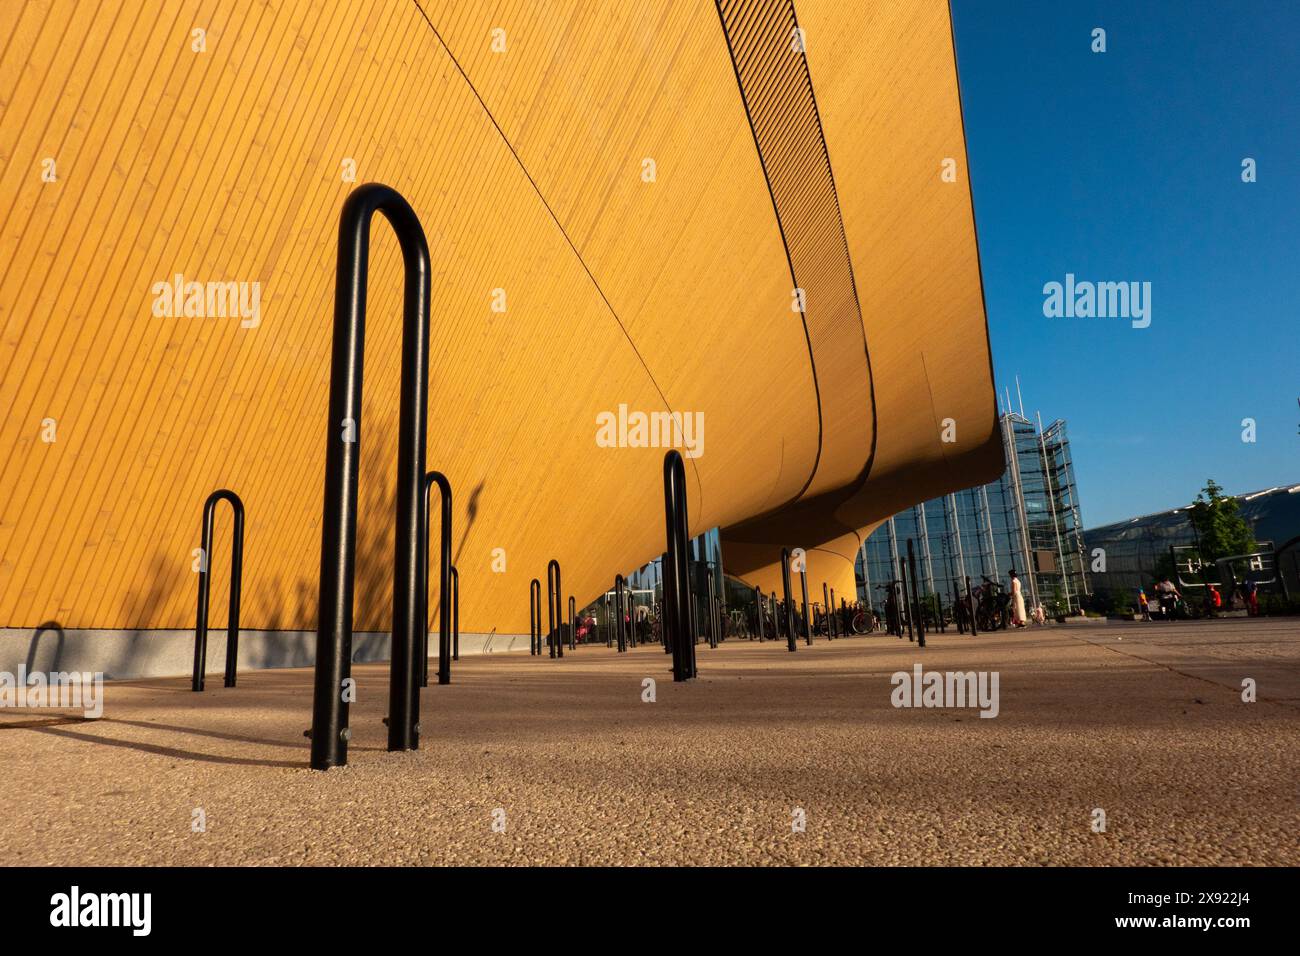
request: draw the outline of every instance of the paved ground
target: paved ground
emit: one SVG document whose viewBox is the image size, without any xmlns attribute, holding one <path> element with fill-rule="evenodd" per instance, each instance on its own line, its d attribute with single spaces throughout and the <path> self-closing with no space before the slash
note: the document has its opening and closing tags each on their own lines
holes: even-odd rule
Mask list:
<svg viewBox="0 0 1300 956">
<path fill-rule="evenodd" d="M 386 665 L 359 666 L 350 767 L 320 774 L 306 769 L 311 672 L 261 671 L 241 675 L 241 687 L 191 694 L 184 679 L 110 684 L 103 720 L 50 724 L 50 713 L 0 711 L 0 861 L 29 864 L 440 864 L 444 863 L 1005 864 L 1300 864 L 1296 827 L 1300 799 L 1300 621 L 1238 621 L 1051 627 L 1007 635 L 933 635 L 926 650 L 884 635 L 817 644 L 791 655 L 778 643 L 699 647 L 700 680 L 674 687 L 662 651 L 648 646 L 621 656 L 602 647 L 581 649 L 561 663 L 509 654 L 461 661 L 453 685 L 424 692 L 424 747 L 414 754 L 385 753 Z M 920 661 L 927 670 L 997 670 L 1001 712 L 993 720 L 959 709 L 894 709 L 890 674 Z M 1242 703 L 1244 677 L 1258 681 L 1258 703 Z M 657 702 L 641 702 L 644 677 L 657 679 Z M 1092 832 L 1093 808 L 1106 811 L 1106 832 Z M 805 811 L 806 831 L 791 832 L 796 808 Z M 505 833 L 492 831 L 496 809 L 504 810 Z M 205 814 L 206 832 L 192 832 L 197 808 Z"/>
</svg>

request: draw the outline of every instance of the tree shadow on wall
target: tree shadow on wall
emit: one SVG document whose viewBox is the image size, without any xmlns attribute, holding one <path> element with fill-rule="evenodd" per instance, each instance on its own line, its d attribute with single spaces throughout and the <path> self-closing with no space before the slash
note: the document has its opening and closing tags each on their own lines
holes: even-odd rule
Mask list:
<svg viewBox="0 0 1300 956">
<path fill-rule="evenodd" d="M 353 603 L 354 631 L 369 631 L 390 633 L 392 624 L 393 568 L 395 551 L 396 491 L 393 480 L 397 450 L 395 421 L 397 412 L 382 416 L 371 402 L 363 406 L 362 423 L 358 433 L 361 443 L 355 557 Z"/>
</svg>

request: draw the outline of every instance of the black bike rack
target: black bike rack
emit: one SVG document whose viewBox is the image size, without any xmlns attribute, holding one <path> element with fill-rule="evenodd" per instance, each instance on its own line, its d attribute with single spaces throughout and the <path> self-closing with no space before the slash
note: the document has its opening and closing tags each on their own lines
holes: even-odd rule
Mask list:
<svg viewBox="0 0 1300 956">
<path fill-rule="evenodd" d="M 708 586 L 708 596 L 710 624 L 709 643 L 710 648 L 716 649 L 719 642 L 719 630 L 721 626 L 721 618 L 716 585 L 717 573 L 712 566 L 706 566 L 706 574 Z"/>
<path fill-rule="evenodd" d="M 450 632 L 451 605 L 449 599 L 451 591 L 452 525 L 453 500 L 449 480 L 439 471 L 429 471 L 424 477 L 425 534 L 428 542 L 429 495 L 434 484 L 439 488 L 441 501 L 440 518 L 439 634 L 438 681 L 440 685 L 450 684 L 450 668 L 449 659 L 452 655 Z M 423 623 L 420 643 L 419 656 L 422 660 L 421 671 L 421 687 L 427 687 L 429 671 L 427 586 L 421 594 L 421 619 Z M 423 550 L 423 564 L 421 576 L 428 582 L 428 547 Z"/>
<path fill-rule="evenodd" d="M 906 629 L 909 642 L 914 642 L 913 625 L 914 612 L 908 587 L 906 558 L 899 556 L 900 587 L 902 595 L 903 606 L 906 610 Z"/>
<path fill-rule="evenodd" d="M 971 579 L 967 575 L 966 580 L 966 585 L 970 624 L 971 630 L 971 636 L 978 636 L 977 617 L 977 611 L 973 588 L 971 583 Z"/>
<path fill-rule="evenodd" d="M 788 548 L 783 547 L 781 551 L 781 563 L 782 581 L 784 596 L 784 614 L 786 626 L 787 650 L 794 653 L 797 649 L 791 579 L 791 569 L 790 565 L 791 555 Z"/>
<path fill-rule="evenodd" d="M 573 595 L 568 598 L 569 647 L 571 651 L 576 651 L 576 599 Z"/>
<path fill-rule="evenodd" d="M 800 571 L 801 579 L 801 589 L 803 622 L 806 645 L 811 646 L 813 642 L 811 619 L 809 613 L 807 571 L 806 566 Z"/>
<path fill-rule="evenodd" d="M 629 650 L 637 648 L 637 641 L 635 631 L 636 611 L 634 591 L 630 579 L 625 577 L 623 582 L 624 592 L 624 602 L 623 607 L 626 614 L 626 643 Z"/>
<path fill-rule="evenodd" d="M 624 653 L 628 648 L 624 618 L 625 580 L 621 574 L 617 574 L 614 581 L 614 596 L 612 604 L 613 630 L 618 653 Z"/>
<path fill-rule="evenodd" d="M 840 616 L 837 611 L 835 591 L 831 587 L 828 607 L 831 617 L 831 627 L 830 631 L 832 639 L 840 637 L 840 629 L 841 623 Z"/>
<path fill-rule="evenodd" d="M 674 682 L 694 679 L 697 675 L 694 639 L 690 635 L 692 621 L 690 610 L 691 593 L 688 566 L 688 527 L 687 496 L 684 464 L 680 453 L 674 449 L 664 455 L 663 476 L 667 548 L 663 568 L 664 604 L 662 632 L 671 645 Z"/>
<path fill-rule="evenodd" d="M 194 692 L 204 691 L 205 681 L 211 564 L 216 505 L 222 500 L 228 501 L 232 508 L 234 520 L 228 614 L 224 687 L 235 687 L 236 683 L 242 574 L 244 521 L 244 509 L 242 501 L 236 493 L 227 489 L 220 489 L 211 494 L 204 503 L 201 547 L 203 556 L 199 579 L 192 686 Z"/>
<path fill-rule="evenodd" d="M 541 587 L 539 579 L 535 578 L 530 583 L 530 654 L 534 656 L 541 655 L 541 615 L 540 611 Z"/>
<path fill-rule="evenodd" d="M 823 581 L 823 622 L 825 626 L 827 639 L 829 640 L 833 639 L 831 627 L 831 607 L 827 583 Z"/>
<path fill-rule="evenodd" d="M 549 630 L 547 637 L 550 659 L 563 658 L 564 652 L 561 630 L 562 601 L 561 570 L 557 560 L 551 558 L 547 567 L 547 601 Z"/>
<path fill-rule="evenodd" d="M 925 647 L 925 623 L 921 603 L 919 580 L 917 573 L 917 566 L 913 546 L 913 541 L 909 538 L 907 542 L 907 558 L 909 566 L 913 601 L 915 606 L 917 643 L 919 647 Z"/>
<path fill-rule="evenodd" d="M 757 639 L 761 644 L 764 640 L 763 597 L 761 590 L 758 586 L 754 586 L 755 616 L 755 627 L 750 639 Z"/>
<path fill-rule="evenodd" d="M 417 749 L 419 740 L 419 673 L 415 665 L 428 578 L 423 575 L 426 519 L 422 491 L 426 452 L 427 376 L 431 266 L 426 237 L 410 204 L 392 188 L 371 182 L 355 189 L 346 200 L 340 217 L 328 420 L 317 641 L 310 762 L 314 770 L 346 765 L 350 731 L 343 683 L 351 678 L 356 522 L 362 410 L 365 317 L 370 223 L 376 211 L 384 214 L 395 232 L 402 251 L 405 272 L 397 476 L 394 582 L 388 733 L 389 751 Z"/>
<path fill-rule="evenodd" d="M 452 636 L 452 660 L 459 661 L 459 578 L 458 569 L 453 565 L 450 570 L 453 615 Z"/>
<path fill-rule="evenodd" d="M 604 627 L 607 648 L 611 648 L 615 645 L 613 624 L 612 601 L 610 594 L 605 594 L 602 598 L 601 604 L 603 605 L 605 621 Z"/>
</svg>

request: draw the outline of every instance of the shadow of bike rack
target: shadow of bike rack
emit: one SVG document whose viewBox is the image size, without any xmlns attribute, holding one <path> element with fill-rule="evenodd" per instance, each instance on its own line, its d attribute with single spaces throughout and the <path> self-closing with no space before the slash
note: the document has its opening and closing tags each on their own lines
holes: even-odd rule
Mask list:
<svg viewBox="0 0 1300 956">
<path fill-rule="evenodd" d="M 242 572 L 244 524 L 244 506 L 238 495 L 229 489 L 219 489 L 211 494 L 204 503 L 201 549 L 202 555 L 200 569 L 196 620 L 192 691 L 201 692 L 205 687 L 210 581 L 213 551 L 212 546 L 216 506 L 222 499 L 230 503 L 234 519 L 228 613 L 224 687 L 236 687 Z"/>
<path fill-rule="evenodd" d="M 389 751 L 417 749 L 419 740 L 419 673 L 415 667 L 427 584 L 424 564 L 426 520 L 422 483 L 425 478 L 429 318 L 431 266 L 426 238 L 417 216 L 404 198 L 388 186 L 370 182 L 355 189 L 344 202 L 339 224 L 324 495 L 317 642 L 311 737 L 311 767 L 322 770 L 347 764 L 350 665 L 352 654 L 355 549 L 363 387 L 364 342 L 370 223 L 376 211 L 382 213 L 395 231 L 404 261 L 404 283 L 394 575 L 388 733 Z"/>
<path fill-rule="evenodd" d="M 441 686 L 450 683 L 450 667 L 449 660 L 452 655 L 450 632 L 450 612 L 452 537 L 452 492 L 448 479 L 439 471 L 429 471 L 424 477 L 425 534 L 428 541 L 429 494 L 434 484 L 439 488 L 441 501 L 440 518 L 439 636 L 438 682 Z M 420 593 L 422 626 L 418 656 L 421 660 L 421 686 L 428 686 L 429 671 L 427 589 L 428 571 L 428 546 L 422 552 L 422 577 L 426 583 L 426 589 Z"/>
<path fill-rule="evenodd" d="M 530 654 L 534 656 L 541 655 L 541 616 L 540 611 L 541 585 L 539 579 L 535 578 L 530 581 Z"/>
</svg>

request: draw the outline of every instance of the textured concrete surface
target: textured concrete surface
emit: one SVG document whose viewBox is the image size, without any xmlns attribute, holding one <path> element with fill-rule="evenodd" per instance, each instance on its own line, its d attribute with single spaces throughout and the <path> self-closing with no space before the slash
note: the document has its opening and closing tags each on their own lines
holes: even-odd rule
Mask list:
<svg viewBox="0 0 1300 956">
<path fill-rule="evenodd" d="M 385 753 L 386 665 L 360 665 L 350 766 L 321 774 L 306 769 L 311 677 L 309 670 L 250 671 L 237 689 L 191 694 L 181 678 L 109 684 L 103 720 L 62 723 L 50 712 L 0 710 L 0 861 L 28 864 L 439 864 L 444 863 L 1007 864 L 1300 864 L 1296 827 L 1300 802 L 1300 621 L 1236 621 L 1053 628 L 981 636 L 933 635 L 926 650 L 885 635 L 819 643 L 790 655 L 780 643 L 699 647 L 700 680 L 674 687 L 663 651 L 649 646 L 621 656 L 602 647 L 584 648 L 558 662 L 513 654 L 460 661 L 452 685 L 424 691 L 422 750 L 404 754 Z M 890 675 L 919 661 L 929 670 L 998 670 L 1001 714 L 982 720 L 974 710 L 893 708 Z M 1257 681 L 1259 702 L 1242 702 L 1241 680 Z M 657 702 L 641 702 L 645 677 L 657 679 Z M 1106 833 L 1092 832 L 1093 808 L 1106 811 Z M 796 809 L 805 811 L 806 831 L 791 832 Z M 204 811 L 206 832 L 194 832 L 195 809 Z"/>
</svg>

